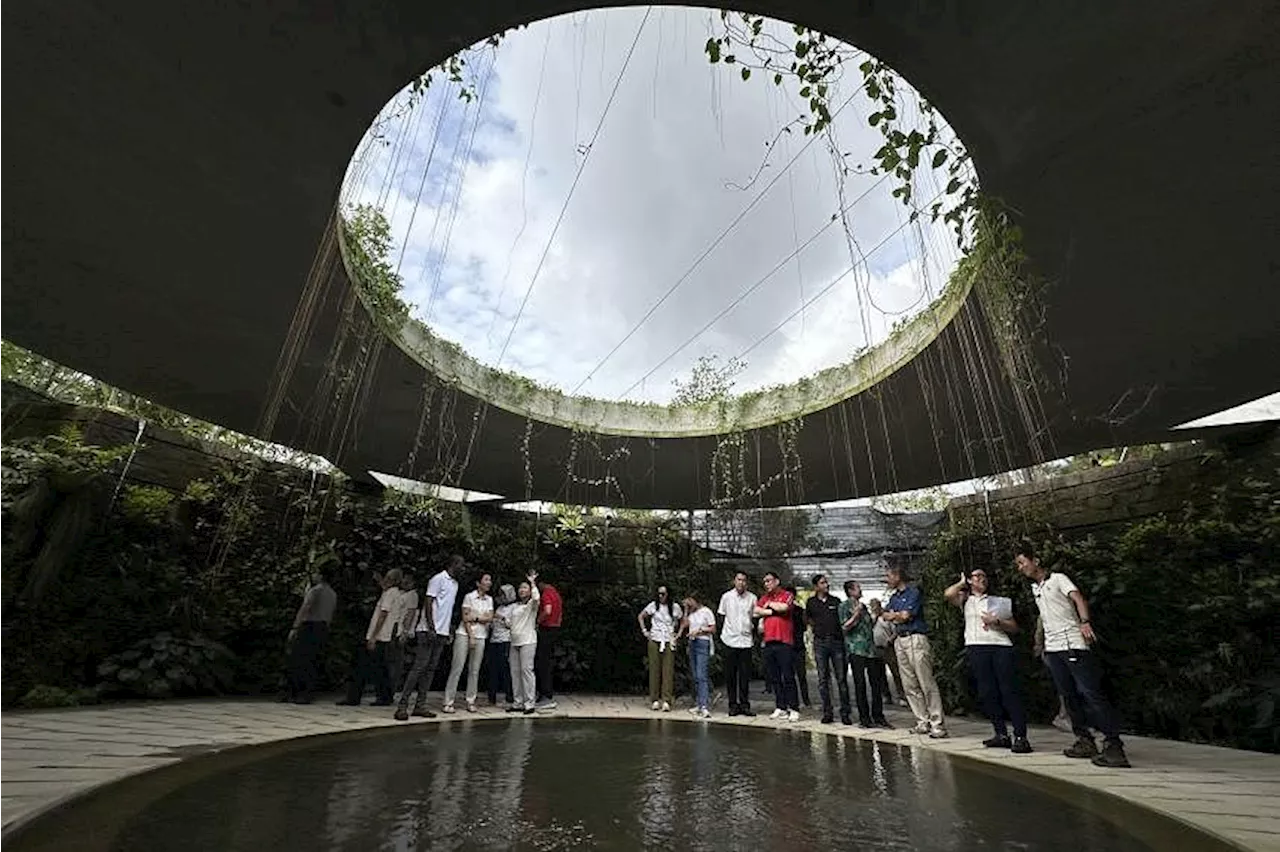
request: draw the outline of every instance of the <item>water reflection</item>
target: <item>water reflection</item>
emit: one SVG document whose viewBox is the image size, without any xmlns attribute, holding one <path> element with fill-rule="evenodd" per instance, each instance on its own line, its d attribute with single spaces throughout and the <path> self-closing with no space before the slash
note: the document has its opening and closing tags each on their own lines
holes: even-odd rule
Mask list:
<svg viewBox="0 0 1280 852">
<path fill-rule="evenodd" d="M 1147 849 L 1107 820 L 1008 780 L 968 769 L 934 753 L 787 729 L 764 732 L 661 720 L 645 723 L 536 721 L 521 718 L 499 723 L 460 721 L 314 745 L 187 783 L 132 816 L 104 848 L 116 850 L 373 850 L 527 850 L 680 848 L 689 850 L 798 849 L 952 850 L 1089 848 L 1094 849 Z"/>
</svg>

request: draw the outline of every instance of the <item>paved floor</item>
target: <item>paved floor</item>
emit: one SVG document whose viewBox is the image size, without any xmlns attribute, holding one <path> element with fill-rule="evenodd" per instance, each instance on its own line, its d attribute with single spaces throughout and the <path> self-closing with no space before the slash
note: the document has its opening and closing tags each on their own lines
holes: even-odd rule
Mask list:
<svg viewBox="0 0 1280 852">
<path fill-rule="evenodd" d="M 213 699 L 129 704 L 62 710 L 11 712 L 2 716 L 0 759 L 0 815 L 5 826 L 91 788 L 195 755 L 241 745 L 396 724 L 387 708 L 335 706 L 330 700 L 306 706 L 242 699 Z M 980 746 L 990 729 L 976 720 L 950 719 L 951 739 L 936 741 L 907 732 L 911 720 L 899 709 L 888 714 L 896 730 L 876 731 L 821 725 L 811 711 L 795 727 L 932 749 L 1014 767 L 1030 773 L 1087 786 L 1151 808 L 1255 850 L 1280 850 L 1280 756 L 1134 737 L 1127 739 L 1133 770 L 1106 770 L 1060 756 L 1071 736 L 1050 728 L 1033 728 L 1031 739 L 1038 752 L 1024 756 Z M 634 697 L 562 696 L 554 715 L 570 717 L 650 718 L 655 715 L 643 700 Z M 775 727 L 764 714 L 748 719 L 716 713 L 712 722 L 759 727 Z M 481 707 L 479 717 L 506 717 L 495 708 Z M 682 704 L 670 715 L 694 721 Z M 433 720 L 413 720 L 414 724 L 433 724 Z"/>
</svg>

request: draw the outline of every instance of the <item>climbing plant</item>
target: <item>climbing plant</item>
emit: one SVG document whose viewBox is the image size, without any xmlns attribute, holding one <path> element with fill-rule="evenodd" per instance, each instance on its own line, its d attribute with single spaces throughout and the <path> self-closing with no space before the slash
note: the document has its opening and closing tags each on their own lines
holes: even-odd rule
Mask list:
<svg viewBox="0 0 1280 852">
<path fill-rule="evenodd" d="M 392 238 L 390 224 L 381 209 L 372 204 L 349 205 L 342 219 L 342 232 L 353 268 L 355 284 L 361 289 L 374 318 L 389 331 L 396 332 L 409 316 L 411 306 L 402 300 L 403 281 L 390 260 Z"/>
<path fill-rule="evenodd" d="M 776 86 L 791 86 L 806 110 L 786 124 L 780 133 L 796 127 L 805 135 L 825 134 L 843 169 L 891 177 L 896 184 L 891 194 L 910 208 L 912 221 L 926 211 L 932 220 L 941 219 L 953 228 L 959 245 L 965 243 L 969 221 L 980 195 L 967 150 L 957 138 L 945 132 L 935 107 L 912 89 L 885 63 L 824 33 L 799 25 L 790 28 L 755 14 L 721 10 L 718 27 L 704 45 L 710 63 L 736 67 L 741 80 L 768 79 Z M 867 166 L 840 148 L 831 133 L 835 116 L 852 100 L 853 94 L 837 104 L 832 100 L 851 76 L 856 91 L 862 91 L 874 106 L 866 121 L 881 134 L 882 145 L 873 152 Z M 947 180 L 940 198 L 923 202 L 915 197 L 915 177 L 920 166 L 943 172 Z"/>
</svg>

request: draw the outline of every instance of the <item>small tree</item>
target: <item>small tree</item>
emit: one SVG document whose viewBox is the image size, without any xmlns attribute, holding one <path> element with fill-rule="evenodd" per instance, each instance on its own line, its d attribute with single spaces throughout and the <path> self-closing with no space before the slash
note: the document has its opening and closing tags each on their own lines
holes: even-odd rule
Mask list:
<svg viewBox="0 0 1280 852">
<path fill-rule="evenodd" d="M 736 356 L 721 365 L 718 355 L 703 355 L 695 363 L 687 380 L 673 379 L 676 390 L 672 400 L 673 405 L 690 405 L 725 399 L 729 397 L 737 378 L 746 367 L 746 363 Z"/>
</svg>

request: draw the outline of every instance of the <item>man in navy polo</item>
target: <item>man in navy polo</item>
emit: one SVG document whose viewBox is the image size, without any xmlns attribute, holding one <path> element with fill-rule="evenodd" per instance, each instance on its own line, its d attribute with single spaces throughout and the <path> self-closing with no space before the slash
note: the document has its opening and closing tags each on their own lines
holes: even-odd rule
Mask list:
<svg viewBox="0 0 1280 852">
<path fill-rule="evenodd" d="M 893 563 L 887 563 L 885 570 L 886 585 L 892 593 L 882 618 L 895 626 L 896 638 L 894 645 L 908 704 L 917 720 L 913 733 L 926 734 L 935 739 L 947 737 L 940 693 L 933 674 L 933 666 L 927 626 L 923 614 L 923 597 L 919 587 L 907 585 L 902 569 Z"/>
</svg>

